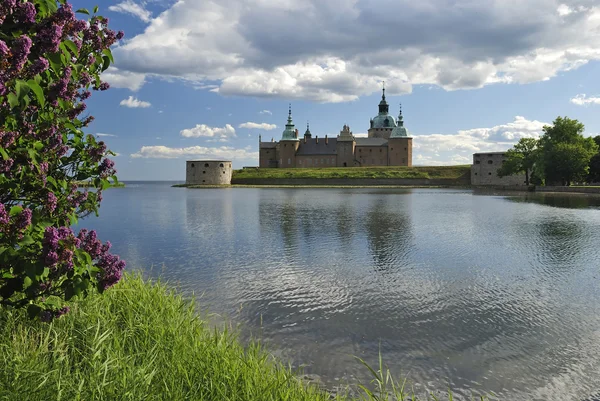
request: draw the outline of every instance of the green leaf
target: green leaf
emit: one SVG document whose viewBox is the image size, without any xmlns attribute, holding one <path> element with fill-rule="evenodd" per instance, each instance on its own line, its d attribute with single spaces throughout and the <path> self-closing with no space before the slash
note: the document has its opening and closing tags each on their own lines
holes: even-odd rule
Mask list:
<svg viewBox="0 0 600 401">
<path fill-rule="evenodd" d="M 30 158 L 33 162 L 37 164 L 37 158 L 38 154 L 35 150 L 30 148 L 30 149 L 27 150 Z"/>
<path fill-rule="evenodd" d="M 26 276 L 24 279 L 23 284 L 23 289 L 26 289 L 30 287 L 33 283 L 32 279 Z"/>
<path fill-rule="evenodd" d="M 3 160 L 8 160 L 10 158 L 7 152 L 2 148 L 0 148 L 0 155 L 2 156 Z"/>
<path fill-rule="evenodd" d="M 39 84 L 32 79 L 30 79 L 27 83 L 37 99 L 38 102 L 43 108 L 46 104 L 46 99 L 44 96 L 44 92 Z"/>
<path fill-rule="evenodd" d="M 93 10 L 93 12 L 95 15 L 98 11 L 98 6 L 96 5 Z"/>
<path fill-rule="evenodd" d="M 110 58 L 107 56 L 103 56 L 102 58 L 104 62 L 103 61 L 102 72 L 106 70 L 110 65 Z"/>
<path fill-rule="evenodd" d="M 15 85 L 17 100 L 18 98 L 19 102 L 29 93 L 30 89 L 30 88 L 27 83 L 27 82 L 20 80 L 16 80 L 16 85 Z"/>
<path fill-rule="evenodd" d="M 77 48 L 77 47 L 73 41 L 69 40 L 66 40 L 62 42 L 75 56 L 78 56 L 79 52 L 79 51 Z"/>
<path fill-rule="evenodd" d="M 61 58 L 61 54 L 60 52 L 56 52 L 56 53 L 47 54 L 47 57 L 51 64 L 52 68 L 57 74 L 61 71 L 63 63 Z"/>
<path fill-rule="evenodd" d="M 12 109 L 16 108 L 19 104 L 19 101 L 17 97 L 18 96 L 13 93 L 9 93 L 7 96 L 10 107 L 11 105 L 11 109 Z"/>
<path fill-rule="evenodd" d="M 29 235 L 25 235 L 18 243 L 19 246 L 21 247 L 33 244 L 35 243 L 35 240 Z"/>
<path fill-rule="evenodd" d="M 76 13 L 87 14 L 85 15 L 90 15 L 90 12 L 85 8 L 81 8 L 77 10 Z"/>
<path fill-rule="evenodd" d="M 47 176 L 47 182 L 51 184 L 52 184 L 53 188 L 57 188 L 57 184 L 55 179 L 53 177 L 49 176 Z"/>
<path fill-rule="evenodd" d="M 114 64 L 114 59 L 112 53 L 110 49 L 104 49 L 102 52 L 103 54 L 109 58 L 110 62 Z"/>
<path fill-rule="evenodd" d="M 9 213 L 10 217 L 17 216 L 15 215 L 20 214 L 23 209 L 22 206 L 17 206 L 19 205 L 11 207 L 11 208 Z"/>
<path fill-rule="evenodd" d="M 49 11 L 50 13 L 54 13 L 58 10 L 58 6 L 55 0 L 45 0 L 46 3 Z"/>
</svg>

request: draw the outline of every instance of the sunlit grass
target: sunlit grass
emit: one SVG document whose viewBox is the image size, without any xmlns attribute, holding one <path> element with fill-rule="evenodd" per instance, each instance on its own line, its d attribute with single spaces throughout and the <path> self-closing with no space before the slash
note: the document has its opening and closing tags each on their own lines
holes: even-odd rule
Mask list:
<svg viewBox="0 0 600 401">
<path fill-rule="evenodd" d="M 282 178 L 303 179 L 310 178 L 329 179 L 333 178 L 366 179 L 396 178 L 405 179 L 457 179 L 470 177 L 470 165 L 461 165 L 457 166 L 432 166 L 410 167 L 364 167 L 342 168 L 296 168 L 292 169 L 274 168 L 248 168 L 240 170 L 234 170 L 232 178 L 232 182 L 242 179 L 265 179 Z"/>
<path fill-rule="evenodd" d="M 226 329 L 216 330 L 200 317 L 193 302 L 163 283 L 144 281 L 139 275 L 127 275 L 123 281 L 102 296 L 94 295 L 72 306 L 72 312 L 50 324 L 28 320 L 22 312 L 0 310 L 0 400 L 222 400 L 294 400 L 321 401 L 330 399 L 329 393 L 299 381 L 297 373 L 276 361 L 256 342 L 243 346 L 232 332 Z M 359 386 L 361 400 L 417 400 L 415 395 L 405 391 L 405 382 L 395 381 L 380 361 L 377 371 L 364 364 L 373 376 L 373 381 Z M 342 395 L 337 395 L 337 399 L 347 399 Z"/>
</svg>

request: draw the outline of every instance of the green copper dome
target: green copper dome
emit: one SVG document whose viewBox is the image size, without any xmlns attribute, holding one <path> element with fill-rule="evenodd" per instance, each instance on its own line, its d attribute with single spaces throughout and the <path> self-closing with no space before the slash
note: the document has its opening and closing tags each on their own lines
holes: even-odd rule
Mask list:
<svg viewBox="0 0 600 401">
<path fill-rule="evenodd" d="M 400 104 L 400 109 L 398 117 L 398 125 L 392 131 L 390 138 L 396 138 L 409 137 L 410 135 L 408 131 L 404 126 L 404 124 L 401 106 Z"/>
<path fill-rule="evenodd" d="M 291 110 L 291 105 L 290 105 L 286 127 L 282 134 L 282 139 L 280 140 L 287 140 L 298 141 L 295 130 L 295 126 L 292 121 Z"/>
<path fill-rule="evenodd" d="M 385 95 L 385 86 L 383 90 L 382 98 L 379 104 L 379 111 L 378 115 L 371 119 L 370 124 L 370 128 L 393 128 L 397 126 L 397 124 L 393 116 L 389 115 L 389 106 L 386 100 Z"/>
</svg>

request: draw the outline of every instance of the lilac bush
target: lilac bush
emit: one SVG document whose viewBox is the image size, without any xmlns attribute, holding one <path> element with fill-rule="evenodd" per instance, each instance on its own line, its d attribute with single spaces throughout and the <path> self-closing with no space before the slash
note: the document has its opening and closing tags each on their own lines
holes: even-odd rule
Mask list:
<svg viewBox="0 0 600 401">
<path fill-rule="evenodd" d="M 100 75 L 113 61 L 110 47 L 123 37 L 123 33 L 109 30 L 108 19 L 84 9 L 76 11 L 89 17 L 79 20 L 67 0 L 1 0 L 0 5 L 0 307 L 27 308 L 30 316 L 49 321 L 68 312 L 65 302 L 77 296 L 85 296 L 91 291 L 104 291 L 118 282 L 126 263 L 110 252 L 111 243 L 101 243 L 94 231 L 82 230 L 77 234 L 70 228 L 81 217 L 98 212 L 103 190 L 117 183 L 114 162 L 106 157 L 114 154 L 101 142 L 81 130 L 93 121 L 93 116 L 85 115 L 85 101 L 93 92 L 109 89 L 108 83 L 101 81 Z M 93 189 L 79 188 L 78 182 L 91 182 Z"/>
</svg>

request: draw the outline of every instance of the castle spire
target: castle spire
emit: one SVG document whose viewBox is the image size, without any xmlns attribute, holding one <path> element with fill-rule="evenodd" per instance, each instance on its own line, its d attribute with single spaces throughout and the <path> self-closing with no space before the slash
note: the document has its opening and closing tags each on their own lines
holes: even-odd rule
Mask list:
<svg viewBox="0 0 600 401">
<path fill-rule="evenodd" d="M 286 127 L 282 134 L 282 140 L 297 140 L 296 130 L 295 129 L 295 125 L 293 124 L 291 112 L 291 104 L 289 104 L 289 109 L 288 113 L 287 124 L 284 126 Z"/>
<path fill-rule="evenodd" d="M 400 102 L 400 106 L 398 118 L 398 126 L 402 127 L 404 122 L 403 123 L 402 106 Z"/>
<path fill-rule="evenodd" d="M 387 115 L 389 111 L 389 106 L 387 102 L 386 103 L 385 92 L 385 81 L 383 81 L 383 89 L 382 98 L 379 104 L 379 114 L 382 115 Z"/>
</svg>

